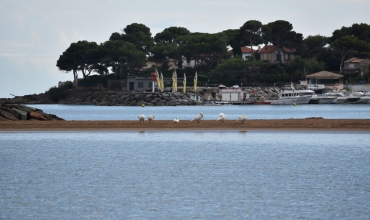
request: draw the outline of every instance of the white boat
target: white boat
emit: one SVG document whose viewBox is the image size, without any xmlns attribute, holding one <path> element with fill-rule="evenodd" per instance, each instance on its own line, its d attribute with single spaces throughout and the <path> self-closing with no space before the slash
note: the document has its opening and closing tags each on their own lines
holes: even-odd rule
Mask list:
<svg viewBox="0 0 370 220">
<path fill-rule="evenodd" d="M 270 100 L 268 101 L 271 101 L 271 104 L 278 105 L 283 105 L 302 104 L 308 104 L 312 96 L 313 95 L 309 92 L 311 94 L 306 94 L 302 91 L 307 91 L 307 90 L 295 90 L 293 86 L 291 85 L 292 90 L 285 90 L 280 93 L 278 99 Z M 312 90 L 308 90 L 311 91 L 313 92 Z M 297 91 L 298 91 L 300 92 L 298 93 Z"/>
<path fill-rule="evenodd" d="M 310 98 L 309 104 L 330 104 L 336 97 L 334 96 L 322 94 L 317 95 L 313 90 L 296 90 L 296 91 L 300 96 L 307 95 L 311 95 L 311 100 Z"/>
<path fill-rule="evenodd" d="M 347 97 L 347 99 L 346 103 L 353 104 L 357 103 L 360 99 L 360 97 L 364 94 L 361 92 L 352 92 L 354 93 L 350 93 Z"/>
<path fill-rule="evenodd" d="M 358 104 L 365 104 L 370 103 L 370 93 L 354 92 L 352 93 L 350 93 L 354 96 L 358 96 L 359 98 L 359 100 L 355 103 Z"/>
<path fill-rule="evenodd" d="M 336 97 L 335 98 L 331 103 L 332 104 L 342 104 L 347 102 L 348 97 L 346 96 L 341 92 L 328 92 L 330 93 L 325 93 L 325 95 L 332 96 Z"/>
<path fill-rule="evenodd" d="M 333 102 L 336 98 L 335 96 L 325 95 L 317 95 L 317 97 L 319 100 L 319 104 L 329 104 Z"/>
</svg>

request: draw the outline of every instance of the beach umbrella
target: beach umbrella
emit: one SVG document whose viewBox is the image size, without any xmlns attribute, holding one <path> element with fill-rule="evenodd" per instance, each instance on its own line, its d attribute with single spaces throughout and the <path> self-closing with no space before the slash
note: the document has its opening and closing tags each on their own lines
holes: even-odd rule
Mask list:
<svg viewBox="0 0 370 220">
<path fill-rule="evenodd" d="M 186 74 L 184 73 L 183 87 L 183 93 L 186 94 Z"/>
</svg>

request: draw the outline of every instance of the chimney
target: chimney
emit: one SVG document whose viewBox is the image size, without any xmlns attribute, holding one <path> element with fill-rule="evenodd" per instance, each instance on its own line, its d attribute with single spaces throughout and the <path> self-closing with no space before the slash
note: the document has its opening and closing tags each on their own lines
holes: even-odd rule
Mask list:
<svg viewBox="0 0 370 220">
<path fill-rule="evenodd" d="M 261 47 L 262 46 L 258 46 L 258 51 L 260 51 Z"/>
</svg>

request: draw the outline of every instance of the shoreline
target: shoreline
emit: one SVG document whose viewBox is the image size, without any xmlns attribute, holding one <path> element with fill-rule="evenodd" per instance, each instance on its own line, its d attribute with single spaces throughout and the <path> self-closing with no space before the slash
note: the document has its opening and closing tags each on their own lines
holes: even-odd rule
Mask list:
<svg viewBox="0 0 370 220">
<path fill-rule="evenodd" d="M 275 131 L 334 131 L 370 131 L 370 119 L 309 119 L 294 119 L 258 120 L 247 120 L 244 125 L 235 120 L 227 120 L 223 123 L 215 120 L 203 120 L 198 123 L 194 121 L 181 121 L 178 123 L 173 123 L 172 120 L 154 120 L 153 124 L 146 121 L 140 124 L 138 120 L 128 120 L 124 121 L 119 120 L 99 121 L 38 121 L 34 120 L 28 121 L 0 121 L 0 132 L 7 131 L 13 132 L 18 131 L 240 131 L 240 132 L 256 130 Z"/>
</svg>

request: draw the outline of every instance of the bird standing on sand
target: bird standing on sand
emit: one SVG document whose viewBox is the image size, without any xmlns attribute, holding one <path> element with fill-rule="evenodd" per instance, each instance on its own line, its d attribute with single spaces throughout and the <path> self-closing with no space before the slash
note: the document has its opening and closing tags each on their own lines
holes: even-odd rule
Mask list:
<svg viewBox="0 0 370 220">
<path fill-rule="evenodd" d="M 226 115 L 224 113 L 220 113 L 219 115 L 219 119 L 218 117 L 217 121 L 221 121 L 223 124 L 226 118 Z"/>
<path fill-rule="evenodd" d="M 143 122 L 144 124 L 145 116 L 143 113 L 142 115 L 138 115 L 138 118 L 140 123 Z"/>
<path fill-rule="evenodd" d="M 199 124 L 199 122 L 203 117 L 204 116 L 202 112 L 200 112 L 200 114 L 192 119 L 191 121 L 197 121 Z"/>
<path fill-rule="evenodd" d="M 179 120 L 180 119 L 176 118 L 172 121 L 175 123 L 179 123 Z"/>
<path fill-rule="evenodd" d="M 244 123 L 247 119 L 247 118 L 246 114 L 241 115 L 243 116 L 239 116 L 237 121 L 240 121 L 242 125 L 243 123 L 244 125 Z"/>
<path fill-rule="evenodd" d="M 149 117 L 148 115 L 148 120 L 150 124 L 151 121 L 152 123 L 155 118 L 154 115 L 150 115 Z"/>
</svg>

